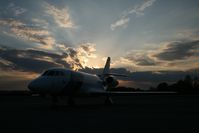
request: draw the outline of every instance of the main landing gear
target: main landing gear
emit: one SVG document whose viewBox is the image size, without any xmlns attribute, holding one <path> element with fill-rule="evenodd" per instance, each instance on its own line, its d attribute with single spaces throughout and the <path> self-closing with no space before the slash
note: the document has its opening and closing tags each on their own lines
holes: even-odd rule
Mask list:
<svg viewBox="0 0 199 133">
<path fill-rule="evenodd" d="M 106 97 L 104 104 L 107 105 L 113 105 L 113 101 L 111 97 L 107 96 L 109 97 Z"/>
<path fill-rule="evenodd" d="M 71 106 L 75 106 L 75 102 L 73 97 L 69 96 L 68 99 L 68 105 Z"/>
</svg>

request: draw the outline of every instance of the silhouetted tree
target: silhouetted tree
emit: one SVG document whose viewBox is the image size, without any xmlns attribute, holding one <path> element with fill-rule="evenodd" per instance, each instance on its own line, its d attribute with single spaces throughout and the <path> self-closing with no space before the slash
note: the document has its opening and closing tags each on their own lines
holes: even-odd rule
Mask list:
<svg viewBox="0 0 199 133">
<path fill-rule="evenodd" d="M 192 79 L 190 75 L 186 75 L 185 79 L 184 80 L 184 84 L 187 88 L 192 89 L 193 89 L 192 83 Z"/>
<path fill-rule="evenodd" d="M 165 82 L 161 83 L 157 86 L 157 88 L 150 87 L 150 90 L 155 90 L 155 89 L 159 91 L 176 91 L 182 93 L 199 93 L 199 81 L 198 77 L 194 77 L 194 79 L 192 79 L 190 75 L 186 75 L 184 79 L 183 80 L 179 80 L 178 82 L 171 85 L 169 85 Z"/>
<path fill-rule="evenodd" d="M 151 86 L 149 89 L 149 91 L 156 91 L 158 89 L 156 88 Z"/>
<path fill-rule="evenodd" d="M 168 84 L 166 82 L 162 82 L 164 83 L 160 83 L 157 87 L 157 90 L 161 91 L 165 91 L 168 90 Z"/>
</svg>

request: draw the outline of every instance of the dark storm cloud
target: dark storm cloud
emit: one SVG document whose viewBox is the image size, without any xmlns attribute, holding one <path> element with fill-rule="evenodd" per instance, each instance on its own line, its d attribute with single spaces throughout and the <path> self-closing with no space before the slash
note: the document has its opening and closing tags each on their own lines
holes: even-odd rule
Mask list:
<svg viewBox="0 0 199 133">
<path fill-rule="evenodd" d="M 196 41 L 182 42 L 183 41 L 179 42 L 173 42 L 166 45 L 166 48 L 165 48 L 160 52 L 154 55 L 153 56 L 160 60 L 170 61 L 177 60 L 181 60 L 189 58 L 194 56 L 198 56 L 199 46 L 199 40 Z"/>
<path fill-rule="evenodd" d="M 138 63 L 137 61 L 137 65 L 142 66 L 153 66 L 157 64 L 154 62 L 154 61 L 146 59 L 142 59 L 141 61 L 140 59 Z"/>
<path fill-rule="evenodd" d="M 197 64 L 197 62 L 199 55 L 199 40 L 192 40 L 188 41 L 182 41 L 168 42 L 163 45 L 159 48 L 158 48 L 151 50 L 134 50 L 129 52 L 124 56 L 120 59 L 123 59 L 124 63 L 128 63 L 137 67 L 149 67 L 153 69 L 154 70 L 156 70 L 151 67 L 159 67 L 165 70 L 172 70 L 172 68 L 175 68 L 176 70 L 176 66 L 178 66 L 182 69 L 186 70 L 191 68 L 195 68 Z"/>
<path fill-rule="evenodd" d="M 78 65 L 79 68 L 83 68 L 82 64 L 78 56 L 79 52 L 77 49 L 69 47 L 68 49 L 67 47 L 67 52 L 70 57 L 72 60 L 73 61 L 69 61 L 72 66 L 73 69 L 76 65 L 76 68 Z"/>
<path fill-rule="evenodd" d="M 62 51 L 59 52 L 60 54 L 34 49 L 16 49 L 10 48 L 3 46 L 0 45 L 0 69 L 7 70 L 25 71 L 28 72 L 36 72 L 38 73 L 42 71 L 51 67 L 63 67 L 72 69 L 77 70 L 84 67 L 85 64 L 84 59 L 86 59 L 90 56 L 87 55 L 92 55 L 93 50 L 83 49 L 82 50 L 82 45 L 76 48 L 68 47 L 64 46 L 62 47 Z M 92 46 L 88 45 L 86 46 L 92 48 L 94 48 Z"/>
<path fill-rule="evenodd" d="M 126 57 L 127 60 L 128 58 L 128 60 L 133 62 L 137 65 L 142 66 L 151 66 L 156 65 L 155 61 L 152 59 L 146 56 L 146 57 L 139 58 L 137 59 L 130 57 Z"/>
<path fill-rule="evenodd" d="M 139 66 L 153 66 L 157 64 L 157 62 L 155 62 L 155 61 L 152 57 L 151 58 L 149 53 L 146 53 L 141 51 L 137 51 L 135 52 L 133 51 L 129 53 L 125 56 L 123 58 Z"/>
<path fill-rule="evenodd" d="M 66 49 L 68 50 L 70 56 L 73 58 L 75 58 L 77 56 L 78 52 L 73 48 L 70 47 Z"/>
<path fill-rule="evenodd" d="M 71 65 L 71 69 L 72 68 L 75 70 L 81 69 L 87 66 L 88 64 L 87 65 L 87 60 L 89 60 L 91 58 L 96 58 L 96 53 L 95 55 L 96 50 L 95 48 L 95 44 L 87 42 L 85 44 L 85 42 L 81 44 L 77 47 L 67 47 L 64 45 L 60 45 L 58 46 L 60 50 L 61 51 L 66 52 L 68 54 L 68 58 L 66 58 L 66 61 Z"/>
<path fill-rule="evenodd" d="M 63 60 L 69 55 L 65 54 L 61 54 L 61 55 L 47 52 L 30 49 L 25 50 L 21 50 L 5 48 L 1 48 L 0 51 L 0 61 L 1 59 L 0 65 L 1 69 L 8 69 L 20 71 L 37 72 L 42 72 L 42 71 L 51 67 L 63 67 L 70 68 L 70 64 Z"/>
</svg>

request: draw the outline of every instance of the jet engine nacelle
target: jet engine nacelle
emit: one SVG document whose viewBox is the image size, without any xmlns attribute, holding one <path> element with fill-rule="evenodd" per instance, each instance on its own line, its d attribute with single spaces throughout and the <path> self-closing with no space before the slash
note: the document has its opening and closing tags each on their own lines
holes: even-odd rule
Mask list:
<svg viewBox="0 0 199 133">
<path fill-rule="evenodd" d="M 105 79 L 105 84 L 107 87 L 107 89 L 113 88 L 117 86 L 119 83 L 114 77 L 110 76 L 106 78 Z"/>
</svg>

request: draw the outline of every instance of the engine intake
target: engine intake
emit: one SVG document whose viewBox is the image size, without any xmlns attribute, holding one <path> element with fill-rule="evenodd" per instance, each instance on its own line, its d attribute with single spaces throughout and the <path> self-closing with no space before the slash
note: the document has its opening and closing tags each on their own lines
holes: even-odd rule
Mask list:
<svg viewBox="0 0 199 133">
<path fill-rule="evenodd" d="M 107 86 L 107 88 L 112 88 L 116 87 L 119 83 L 114 77 L 108 76 L 110 77 L 105 78 L 105 86 Z"/>
</svg>

